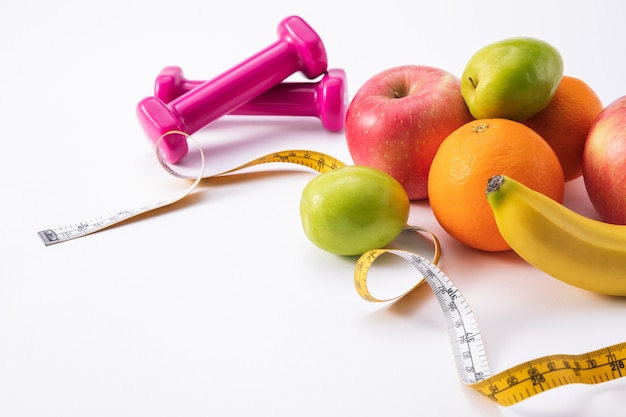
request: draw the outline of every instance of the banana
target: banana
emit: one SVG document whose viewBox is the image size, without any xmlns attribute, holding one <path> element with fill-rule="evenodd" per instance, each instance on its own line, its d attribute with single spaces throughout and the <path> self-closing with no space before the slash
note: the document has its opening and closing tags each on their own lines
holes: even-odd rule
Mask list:
<svg viewBox="0 0 626 417">
<path fill-rule="evenodd" d="M 626 225 L 618 225 L 606 223 L 582 216 L 561 204 L 513 179 L 503 175 L 498 175 L 489 180 L 487 188 L 487 199 L 495 216 L 496 223 L 503 237 L 515 252 L 528 263 L 550 275 L 570 285 L 597 293 L 620 296 L 626 296 Z"/>
</svg>

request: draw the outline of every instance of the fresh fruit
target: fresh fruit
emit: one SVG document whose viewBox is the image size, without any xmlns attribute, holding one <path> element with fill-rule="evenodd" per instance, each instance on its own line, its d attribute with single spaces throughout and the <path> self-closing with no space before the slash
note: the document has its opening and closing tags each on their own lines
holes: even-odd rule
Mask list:
<svg viewBox="0 0 626 417">
<path fill-rule="evenodd" d="M 557 155 L 563 168 L 565 181 L 570 181 L 582 176 L 582 167 L 583 151 L 588 134 L 593 122 L 603 108 L 602 102 L 592 88 L 583 81 L 577 78 L 564 75 L 552 100 L 541 112 L 522 122 L 534 130 L 549 143 Z"/>
<path fill-rule="evenodd" d="M 602 220 L 606 222 L 618 224 L 626 224 L 626 95 L 610 103 L 597 117 L 589 132 L 583 154 L 583 176 L 587 192 L 594 207 Z"/>
<path fill-rule="evenodd" d="M 300 204 L 300 211 L 303 229 L 307 237 L 319 248 L 338 255 L 360 255 L 368 250 L 384 247 L 400 234 L 407 222 L 410 208 L 408 196 L 399 182 L 389 175 L 374 168 L 362 166 L 346 166 L 319 175 L 309 182 L 303 191 Z"/>
<path fill-rule="evenodd" d="M 564 193 L 564 182 L 563 173 L 557 156 L 548 144 L 534 131 L 521 123 L 506 119 L 484 119 L 470 122 L 450 134 L 441 145 L 432 162 L 428 183 L 430 205 L 437 220 L 444 230 L 459 241 L 470 247 L 487 251 L 502 251 L 511 249 L 498 230 L 490 208 L 484 196 L 486 183 L 493 175 L 504 174 L 515 178 L 558 201 L 562 201 Z"/>
<path fill-rule="evenodd" d="M 424 66 L 408 65 L 391 68 L 372 77 L 358 90 L 347 109 L 345 128 L 348 149 L 355 164 L 370 166 L 388 173 L 401 183 L 412 201 L 427 198 L 427 178 L 431 162 L 439 145 L 448 134 L 472 119 L 460 91 L 459 78 L 441 69 Z"/>
<path fill-rule="evenodd" d="M 471 56 L 461 76 L 461 91 L 471 113 L 476 119 L 491 118 L 506 118 L 518 121 L 522 121 L 541 111 L 550 101 L 554 95 L 563 74 L 563 63 L 561 55 L 553 46 L 539 39 L 524 37 L 506 39 L 486 45 Z"/>
<path fill-rule="evenodd" d="M 568 284 L 597 293 L 622 296 L 626 295 L 626 226 L 606 223 L 584 217 L 540 193 L 507 176 L 497 175 L 488 181 L 487 192 L 487 200 L 493 211 L 498 228 L 513 250 L 529 263 L 550 275 Z"/>
</svg>

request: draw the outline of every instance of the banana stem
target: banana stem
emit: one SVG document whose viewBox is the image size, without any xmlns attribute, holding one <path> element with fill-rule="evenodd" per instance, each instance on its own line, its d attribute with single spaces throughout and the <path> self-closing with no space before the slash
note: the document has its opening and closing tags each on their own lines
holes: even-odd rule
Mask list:
<svg viewBox="0 0 626 417">
<path fill-rule="evenodd" d="M 489 194 L 493 192 L 498 191 L 502 185 L 504 181 L 504 177 L 501 175 L 497 175 L 490 178 L 487 185 L 486 193 Z"/>
</svg>

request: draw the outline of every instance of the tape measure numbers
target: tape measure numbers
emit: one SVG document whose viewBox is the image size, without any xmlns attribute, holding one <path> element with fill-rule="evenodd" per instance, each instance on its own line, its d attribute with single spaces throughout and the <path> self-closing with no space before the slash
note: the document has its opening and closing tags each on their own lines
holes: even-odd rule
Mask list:
<svg viewBox="0 0 626 417">
<path fill-rule="evenodd" d="M 475 384 L 472 388 L 502 405 L 509 406 L 548 390 L 568 384 L 578 383 L 583 384 L 597 384 L 617 379 L 626 376 L 626 343 L 621 343 L 591 352 L 575 355 L 566 355 L 562 354 L 543 357 L 521 364 L 498 374 L 482 382 Z"/>
<path fill-rule="evenodd" d="M 444 314 L 448 326 L 453 353 L 460 379 L 471 388 L 503 406 L 509 406 L 551 389 L 572 383 L 597 384 L 617 379 L 626 376 L 626 343 L 621 343 L 591 352 L 577 355 L 559 354 L 544 357 L 525 362 L 492 376 L 476 319 L 469 304 L 450 279 L 436 265 L 438 258 L 431 261 L 411 252 L 389 249 L 378 249 L 364 253 L 358 260 L 354 275 L 355 286 L 360 296 L 366 300 L 375 302 L 388 301 L 375 298 L 368 290 L 367 281 L 368 272 L 375 260 L 382 255 L 387 253 L 401 257 L 417 269 L 422 279 L 401 297 L 412 291 L 426 281 L 435 295 Z M 438 241 L 435 240 L 437 254 Z"/>
<path fill-rule="evenodd" d="M 213 177 L 221 176 L 227 174 L 257 165 L 268 163 L 290 163 L 300 165 L 311 169 L 320 173 L 324 173 L 347 165 L 342 162 L 324 153 L 310 150 L 286 150 L 269 154 L 242 165 L 235 168 L 212 176 Z"/>
<path fill-rule="evenodd" d="M 377 249 L 364 253 L 357 262 L 354 273 L 355 286 L 360 296 L 366 300 L 374 302 L 388 301 L 402 297 L 427 282 L 436 297 L 447 322 L 454 359 L 461 380 L 474 390 L 504 406 L 509 406 L 553 388 L 572 383 L 595 384 L 606 382 L 626 376 L 626 343 L 621 343 L 584 354 L 574 355 L 559 354 L 531 360 L 492 376 L 489 367 L 478 324 L 468 302 L 454 284 L 437 265 L 441 254 L 440 243 L 435 235 L 423 227 L 406 225 L 405 231 L 429 234 L 435 248 L 432 261 L 409 251 L 390 249 Z M 67 241 L 96 232 L 144 213 L 175 203 L 190 194 L 202 179 L 221 176 L 257 165 L 268 163 L 293 163 L 324 173 L 346 165 L 342 162 L 324 153 L 307 150 L 290 150 L 271 153 L 219 174 L 204 176 L 205 160 L 201 148 L 191 136 L 179 131 L 165 133 L 157 142 L 155 147 L 157 158 L 165 170 L 176 177 L 193 180 L 191 186 L 179 197 L 130 210 L 124 210 L 67 226 L 42 230 L 38 234 L 46 246 Z M 384 254 L 391 254 L 400 257 L 411 264 L 419 273 L 422 278 L 408 291 L 391 299 L 378 299 L 370 293 L 367 283 L 367 275 L 374 261 Z M 163 138 L 170 134 L 184 135 L 199 148 L 202 162 L 198 176 L 192 177 L 180 174 L 166 163 L 158 147 Z"/>
</svg>

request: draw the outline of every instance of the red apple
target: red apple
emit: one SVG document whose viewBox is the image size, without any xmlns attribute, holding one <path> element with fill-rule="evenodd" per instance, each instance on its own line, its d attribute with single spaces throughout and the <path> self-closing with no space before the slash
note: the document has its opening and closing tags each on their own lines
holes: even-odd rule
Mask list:
<svg viewBox="0 0 626 417">
<path fill-rule="evenodd" d="M 619 224 L 626 224 L 626 96 L 622 96 L 605 107 L 595 120 L 590 129 L 583 153 L 583 178 L 590 199 L 600 218 L 605 222 Z"/>
<path fill-rule="evenodd" d="M 357 92 L 349 104 L 346 115 L 345 132 L 349 152 L 355 164 L 373 167 L 385 172 L 395 178 L 405 189 L 410 200 L 416 200 L 427 198 L 427 182 L 430 165 L 441 142 L 453 131 L 473 119 L 461 94 L 460 81 L 456 76 L 444 70 L 432 67 L 415 65 L 406 65 L 388 69 L 379 73 L 368 80 Z"/>
</svg>

